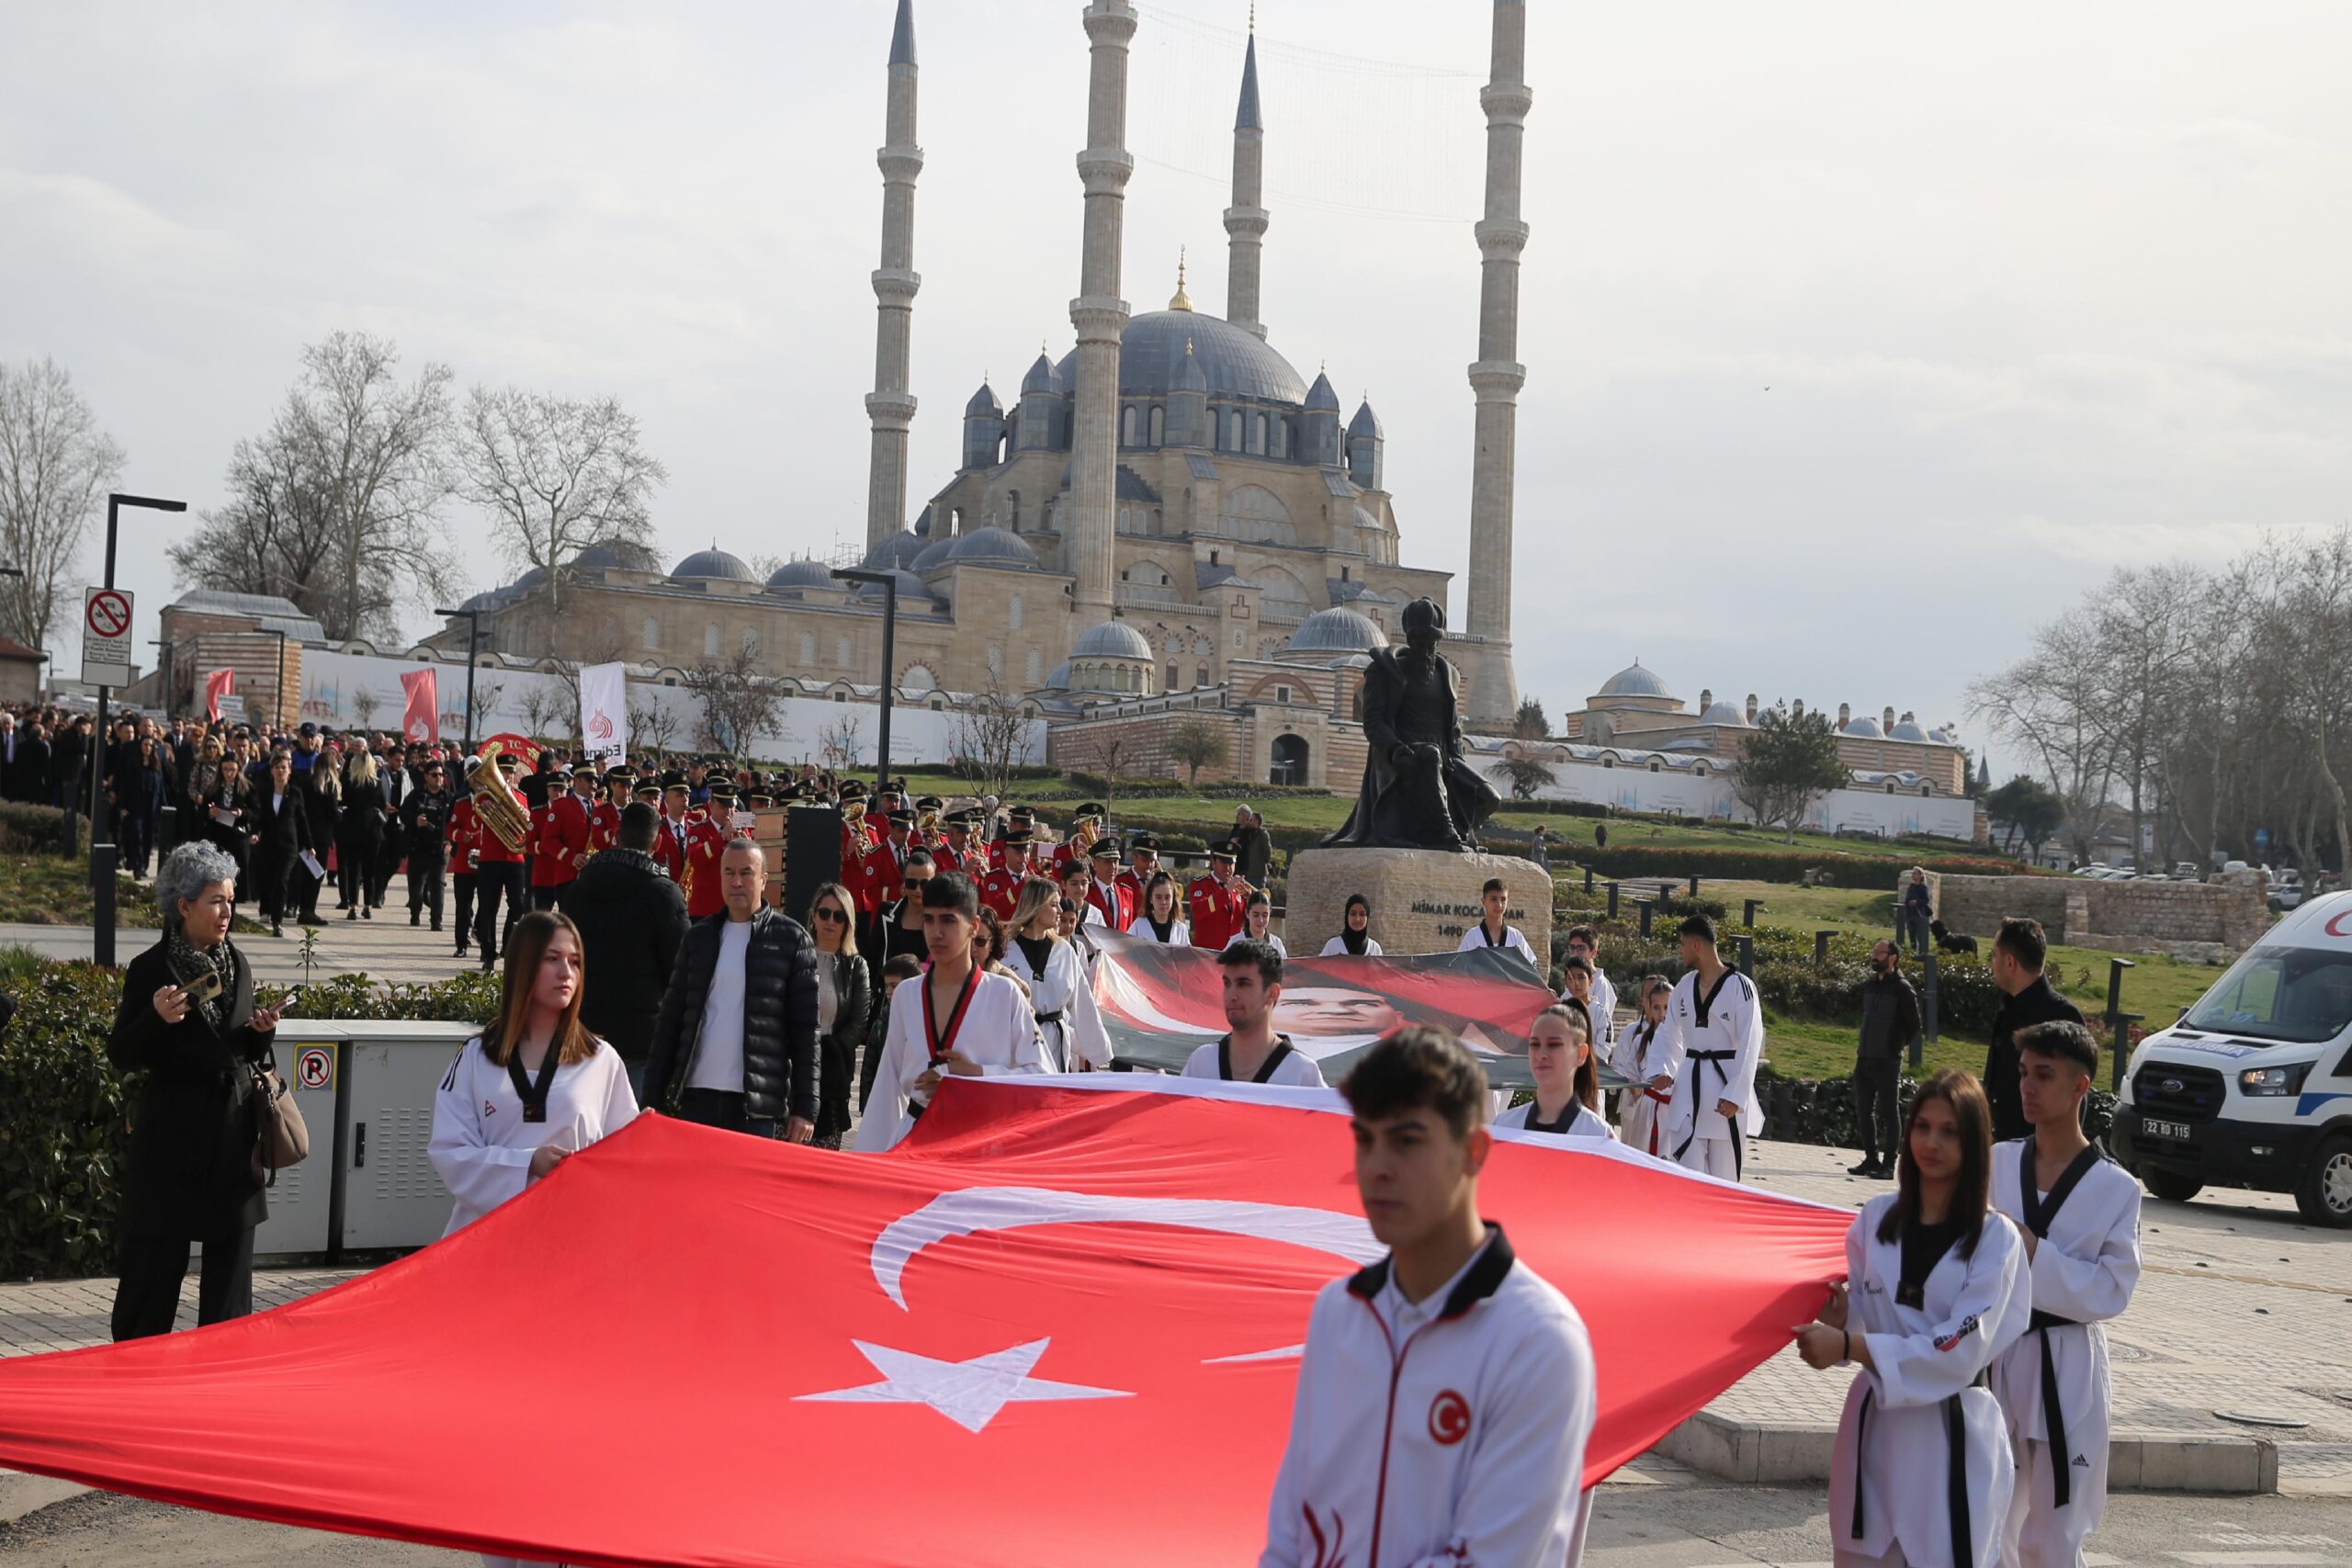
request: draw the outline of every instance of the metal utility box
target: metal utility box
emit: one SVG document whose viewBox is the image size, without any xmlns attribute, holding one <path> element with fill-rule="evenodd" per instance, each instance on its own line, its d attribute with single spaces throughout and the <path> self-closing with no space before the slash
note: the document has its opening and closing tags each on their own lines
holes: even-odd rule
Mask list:
<svg viewBox="0 0 2352 1568">
<path fill-rule="evenodd" d="M 460 1049 L 480 1027 L 466 1023 L 354 1021 L 342 1025 L 350 1088 L 344 1100 L 345 1120 L 336 1137 L 342 1193 L 335 1246 L 345 1251 L 421 1247 L 439 1238 L 446 1229 L 454 1201 L 431 1164 L 428 1153 L 437 1091 Z"/>
<path fill-rule="evenodd" d="M 303 1030 L 297 1020 L 281 1026 L 275 1050 L 277 1070 L 288 1087 L 311 1136 L 311 1152 L 301 1163 L 280 1169 L 267 1195 L 268 1215 L 254 1238 L 256 1258 L 324 1254 L 330 1247 L 335 1164 L 334 1150 L 345 1048 L 341 1031 L 314 1024 Z"/>
</svg>

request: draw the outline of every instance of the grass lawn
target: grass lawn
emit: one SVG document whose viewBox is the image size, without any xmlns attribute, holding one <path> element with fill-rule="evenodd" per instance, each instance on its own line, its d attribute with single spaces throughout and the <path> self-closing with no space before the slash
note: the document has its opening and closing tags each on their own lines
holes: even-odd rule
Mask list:
<svg viewBox="0 0 2352 1568">
<path fill-rule="evenodd" d="M 94 919 L 94 904 L 88 883 L 88 861 L 84 858 L 67 859 L 49 854 L 11 853 L 0 856 L 0 920 L 36 925 L 90 925 Z M 156 930 L 162 924 L 149 887 L 119 872 L 117 881 L 116 921 L 119 928 Z M 267 928 L 241 912 L 234 929 L 240 934 L 258 932 Z"/>
<path fill-rule="evenodd" d="M 1766 1057 L 1775 1071 L 1784 1077 L 1815 1080 L 1849 1076 L 1855 1064 L 1855 1026 L 1790 1019 L 1768 1010 L 1766 1020 Z M 1956 1067 L 1981 1074 L 1984 1066 L 1985 1043 L 1947 1033 L 1938 1042 L 1925 1045 L 1919 1076 L 1945 1067 Z"/>
</svg>

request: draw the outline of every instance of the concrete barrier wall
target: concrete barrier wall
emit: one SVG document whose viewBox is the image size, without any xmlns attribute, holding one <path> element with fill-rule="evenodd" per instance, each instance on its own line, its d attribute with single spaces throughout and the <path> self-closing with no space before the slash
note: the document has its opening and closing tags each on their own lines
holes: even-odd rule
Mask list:
<svg viewBox="0 0 2352 1568">
<path fill-rule="evenodd" d="M 2213 961 L 2240 953 L 2258 941 L 2271 922 L 2259 874 L 2239 872 L 2202 884 L 2151 879 L 2122 882 L 2075 877 L 1928 876 L 1937 915 L 1952 931 L 1984 937 L 1995 934 L 2003 918 L 2016 916 L 2038 919 L 2051 941 L 2118 952 L 2165 953 L 2189 959 Z"/>
</svg>

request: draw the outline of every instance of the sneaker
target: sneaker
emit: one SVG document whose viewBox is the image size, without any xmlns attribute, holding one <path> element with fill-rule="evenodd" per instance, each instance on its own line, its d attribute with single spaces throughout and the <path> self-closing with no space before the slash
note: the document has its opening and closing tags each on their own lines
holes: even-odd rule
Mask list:
<svg viewBox="0 0 2352 1568">
<path fill-rule="evenodd" d="M 1849 1175 L 1860 1178 L 1877 1178 L 1886 1174 L 1886 1168 L 1874 1157 L 1866 1159 L 1856 1166 L 1849 1168 Z"/>
<path fill-rule="evenodd" d="M 284 932 L 282 923 L 273 923 L 271 930 L 271 936 L 282 939 Z"/>
</svg>

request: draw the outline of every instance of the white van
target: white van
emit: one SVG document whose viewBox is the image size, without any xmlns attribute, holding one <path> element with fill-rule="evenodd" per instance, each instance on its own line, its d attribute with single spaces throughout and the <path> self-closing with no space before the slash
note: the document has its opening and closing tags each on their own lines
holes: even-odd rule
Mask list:
<svg viewBox="0 0 2352 1568">
<path fill-rule="evenodd" d="M 2335 1227 L 2352 1226 L 2352 891 L 2314 898 L 2286 916 L 2172 1027 L 2150 1035 L 2132 1055 L 2109 1141 L 2111 1154 L 2158 1198 L 2184 1201 L 2208 1185 L 2292 1193 L 2308 1222 Z"/>
</svg>

